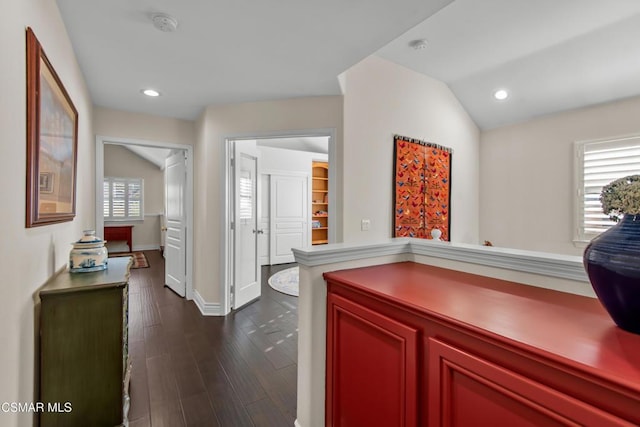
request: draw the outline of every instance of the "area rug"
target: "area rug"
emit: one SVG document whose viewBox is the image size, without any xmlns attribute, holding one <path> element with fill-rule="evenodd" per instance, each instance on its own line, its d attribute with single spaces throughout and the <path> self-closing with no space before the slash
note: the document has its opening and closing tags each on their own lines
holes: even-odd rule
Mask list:
<svg viewBox="0 0 640 427">
<path fill-rule="evenodd" d="M 133 257 L 133 263 L 131 268 L 135 269 L 140 268 L 148 268 L 149 264 L 147 259 L 144 253 L 137 251 L 138 252 L 126 253 L 117 253 L 109 254 L 109 258 L 130 256 Z"/>
<path fill-rule="evenodd" d="M 268 279 L 268 285 L 275 290 L 296 297 L 299 295 L 299 267 L 294 267 L 277 272 Z"/>
</svg>

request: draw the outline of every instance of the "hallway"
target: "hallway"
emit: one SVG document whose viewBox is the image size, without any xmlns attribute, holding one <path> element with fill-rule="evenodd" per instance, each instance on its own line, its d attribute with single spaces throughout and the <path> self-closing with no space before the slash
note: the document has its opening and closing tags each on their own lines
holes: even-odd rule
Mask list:
<svg viewBox="0 0 640 427">
<path fill-rule="evenodd" d="M 145 251 L 151 268 L 131 269 L 129 296 L 129 353 L 133 366 L 130 386 L 131 406 L 129 417 L 131 427 L 188 426 L 271 426 L 280 427 L 293 425 L 296 411 L 297 351 L 297 298 L 282 294 L 271 289 L 266 283 L 268 276 L 292 264 L 262 268 L 262 297 L 244 308 L 225 317 L 203 317 L 193 302 L 184 300 L 163 286 L 164 260 L 158 251 Z"/>
</svg>

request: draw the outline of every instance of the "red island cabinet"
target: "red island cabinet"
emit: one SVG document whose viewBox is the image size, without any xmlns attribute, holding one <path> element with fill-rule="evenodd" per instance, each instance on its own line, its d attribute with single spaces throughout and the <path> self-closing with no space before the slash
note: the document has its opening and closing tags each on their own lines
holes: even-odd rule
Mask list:
<svg viewBox="0 0 640 427">
<path fill-rule="evenodd" d="M 326 425 L 343 427 L 394 426 L 509 426 L 640 426 L 640 337 L 617 328 L 595 299 L 409 262 L 324 273 L 328 288 L 327 307 L 327 354 Z"/>
</svg>

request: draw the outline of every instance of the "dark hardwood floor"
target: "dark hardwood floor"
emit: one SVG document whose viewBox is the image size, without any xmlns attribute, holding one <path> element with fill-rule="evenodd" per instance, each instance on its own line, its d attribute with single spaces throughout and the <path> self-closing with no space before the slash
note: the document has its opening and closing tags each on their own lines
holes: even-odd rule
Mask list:
<svg viewBox="0 0 640 427">
<path fill-rule="evenodd" d="M 266 282 L 269 276 L 275 272 L 292 266 L 291 264 L 262 268 L 262 295 L 260 299 L 225 317 L 203 317 L 193 302 L 182 299 L 164 286 L 164 261 L 158 251 L 145 251 L 151 268 L 131 270 L 129 297 L 129 351 L 133 366 L 130 387 L 131 404 L 129 419 L 131 427 L 228 426 L 293 426 L 296 412 L 297 364 L 297 298 L 282 294 L 271 289 Z"/>
</svg>

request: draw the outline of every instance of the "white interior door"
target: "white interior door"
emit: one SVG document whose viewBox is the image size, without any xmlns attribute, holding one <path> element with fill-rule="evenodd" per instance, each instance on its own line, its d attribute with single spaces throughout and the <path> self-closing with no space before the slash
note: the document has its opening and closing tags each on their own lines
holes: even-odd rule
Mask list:
<svg viewBox="0 0 640 427">
<path fill-rule="evenodd" d="M 186 287 L 186 249 L 185 242 L 186 232 L 185 197 L 186 175 L 186 163 L 185 152 L 181 151 L 165 159 L 165 225 L 166 229 L 165 240 L 165 285 L 184 298 Z"/>
<path fill-rule="evenodd" d="M 269 215 L 270 211 L 269 207 L 270 203 L 270 175 L 266 174 L 261 174 L 260 177 L 260 212 L 258 226 L 262 233 L 259 233 L 258 238 L 258 245 L 259 261 L 261 266 L 265 265 L 269 265 L 270 261 L 269 252 L 270 239 L 269 222 Z"/>
<path fill-rule="evenodd" d="M 258 236 L 263 231 L 259 229 L 258 225 L 258 151 L 251 143 L 240 143 L 236 141 L 234 153 L 235 174 L 234 185 L 235 208 L 234 213 L 234 247 L 235 257 L 233 295 L 233 307 L 236 309 L 261 296 L 261 278 L 258 253 Z"/>
<path fill-rule="evenodd" d="M 302 175 L 271 175 L 270 190 L 270 231 L 271 235 L 270 242 L 270 265 L 295 262 L 291 249 L 297 247 L 306 247 L 308 243 L 308 237 L 309 231 L 307 226 L 308 222 L 308 176 Z"/>
</svg>

